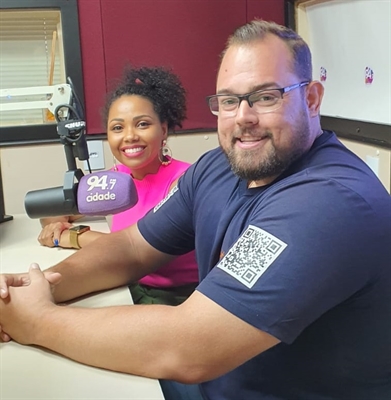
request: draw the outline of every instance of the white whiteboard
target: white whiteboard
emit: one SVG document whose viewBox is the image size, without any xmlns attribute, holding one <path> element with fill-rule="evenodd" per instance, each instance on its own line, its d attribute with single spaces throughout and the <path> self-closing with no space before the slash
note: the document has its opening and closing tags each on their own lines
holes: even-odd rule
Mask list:
<svg viewBox="0 0 391 400">
<path fill-rule="evenodd" d="M 304 24 L 306 30 L 303 36 L 309 44 L 313 57 L 313 76 L 315 80 L 321 80 L 325 88 L 325 95 L 321 109 L 321 114 L 325 116 L 350 119 L 382 124 L 391 124 L 391 0 L 332 0 L 317 4 L 305 6 L 304 2 L 305 13 L 299 14 L 305 16 L 305 21 L 298 20 L 300 34 L 300 23 Z"/>
</svg>

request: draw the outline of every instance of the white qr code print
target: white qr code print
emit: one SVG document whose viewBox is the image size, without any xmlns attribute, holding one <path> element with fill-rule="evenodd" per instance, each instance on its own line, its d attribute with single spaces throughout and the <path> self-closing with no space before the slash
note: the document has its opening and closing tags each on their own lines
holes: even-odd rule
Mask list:
<svg viewBox="0 0 391 400">
<path fill-rule="evenodd" d="M 261 276 L 278 257 L 287 246 L 286 244 L 271 234 L 255 226 L 250 225 L 225 256 L 216 266 L 230 275 L 249 288 L 252 288 Z"/>
</svg>

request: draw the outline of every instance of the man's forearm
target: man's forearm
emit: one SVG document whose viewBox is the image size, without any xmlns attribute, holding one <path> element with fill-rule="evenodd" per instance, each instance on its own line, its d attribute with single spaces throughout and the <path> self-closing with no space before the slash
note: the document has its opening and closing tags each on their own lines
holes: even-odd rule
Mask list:
<svg viewBox="0 0 391 400">
<path fill-rule="evenodd" d="M 175 349 L 176 345 L 174 336 L 170 331 L 170 322 L 173 318 L 175 307 L 155 306 L 125 306 L 91 309 L 68 306 L 64 307 L 58 306 L 50 312 L 45 313 L 33 335 L 34 344 L 50 349 L 74 360 L 88 365 L 116 371 L 154 378 L 180 378 L 172 373 L 177 369 L 169 363 L 176 363 Z"/>
<path fill-rule="evenodd" d="M 53 303 L 50 286 L 46 278 L 37 266 L 31 266 L 29 273 L 30 284 L 23 287 L 11 287 L 10 294 L 11 301 L 0 300 L 0 324 L 3 332 L 19 343 L 38 345 L 49 349 L 82 363 L 106 369 L 155 378 L 172 379 L 189 383 L 194 383 L 213 379 L 225 373 L 278 343 L 278 339 L 248 324 L 197 291 L 179 306 L 149 305 L 122 306 L 99 308 L 85 308 L 70 306 L 60 306 Z"/>
</svg>

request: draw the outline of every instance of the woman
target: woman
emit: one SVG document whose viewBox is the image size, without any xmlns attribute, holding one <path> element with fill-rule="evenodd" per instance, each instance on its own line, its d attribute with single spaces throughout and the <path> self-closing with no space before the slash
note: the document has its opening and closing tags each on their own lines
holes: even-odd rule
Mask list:
<svg viewBox="0 0 391 400">
<path fill-rule="evenodd" d="M 168 154 L 169 150 L 166 146 L 168 132 L 177 126 L 181 127 L 186 115 L 186 102 L 185 91 L 176 75 L 162 67 L 150 68 L 144 67 L 137 69 L 130 69 L 126 71 L 124 79 L 120 84 L 109 96 L 104 109 L 104 117 L 107 128 L 107 136 L 111 151 L 119 163 L 112 168 L 122 173 L 130 173 L 136 186 L 139 200 L 135 207 L 113 216 L 111 231 L 117 231 L 135 223 L 166 196 L 190 164 L 171 158 Z M 183 302 L 194 290 L 198 283 L 198 270 L 193 251 L 170 262 L 154 273 L 144 277 L 137 283 L 131 284 L 130 288 L 134 302 L 140 304 L 149 304 L 153 303 L 177 305 Z M 73 227 L 72 222 L 81 217 L 57 217 L 40 220 L 43 227 L 38 239 L 41 244 L 50 247 L 58 246 L 68 248 L 72 248 L 69 229 Z M 88 230 L 77 236 L 76 248 L 83 247 L 105 233 Z"/>
</svg>

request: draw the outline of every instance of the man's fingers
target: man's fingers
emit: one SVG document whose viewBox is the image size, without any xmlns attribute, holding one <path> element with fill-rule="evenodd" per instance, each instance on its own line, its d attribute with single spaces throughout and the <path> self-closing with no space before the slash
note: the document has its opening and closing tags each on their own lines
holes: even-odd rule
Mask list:
<svg viewBox="0 0 391 400">
<path fill-rule="evenodd" d="M 5 342 L 9 342 L 11 339 L 9 335 L 4 332 L 3 331 L 1 325 L 0 328 L 0 341 Z"/>
<path fill-rule="evenodd" d="M 8 290 L 7 286 L 2 286 L 0 289 L 0 298 L 4 299 L 5 298 L 8 296 Z"/>
<path fill-rule="evenodd" d="M 37 263 L 32 263 L 29 268 L 29 272 L 30 280 L 32 281 L 40 279 L 45 278 L 44 275 L 39 266 Z"/>
<path fill-rule="evenodd" d="M 30 278 L 28 274 L 0 274 L 0 298 L 4 299 L 8 297 L 9 293 L 8 287 L 12 286 L 26 286 L 30 284 Z"/>
<path fill-rule="evenodd" d="M 28 286 L 33 278 L 33 276 L 36 278 L 42 276 L 52 285 L 57 285 L 61 281 L 62 277 L 60 273 L 47 271 L 46 273 L 41 272 L 39 265 L 36 263 L 31 263 L 29 273 L 19 274 L 0 274 L 0 298 L 5 299 L 9 296 L 9 287 L 13 286 L 14 287 L 24 286 Z"/>
<path fill-rule="evenodd" d="M 13 279 L 6 275 L 2 275 L 0 278 L 0 298 L 4 299 L 8 296 L 9 292 L 8 290 L 8 286 L 12 285 L 12 282 L 9 282 Z"/>
<path fill-rule="evenodd" d="M 60 273 L 56 272 L 52 272 L 48 271 L 49 272 L 45 272 L 44 275 L 48 282 L 53 285 L 57 285 L 61 280 L 62 279 L 62 275 Z"/>
</svg>

